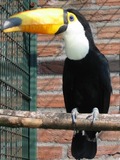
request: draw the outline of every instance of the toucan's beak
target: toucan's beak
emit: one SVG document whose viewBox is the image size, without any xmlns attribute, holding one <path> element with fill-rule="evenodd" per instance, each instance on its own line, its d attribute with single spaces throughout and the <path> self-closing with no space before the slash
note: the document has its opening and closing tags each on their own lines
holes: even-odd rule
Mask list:
<svg viewBox="0 0 120 160">
<path fill-rule="evenodd" d="M 7 20 L 4 22 L 3 27 L 3 32 L 17 32 L 17 31 L 33 33 L 48 34 L 55 34 L 60 33 L 66 30 L 67 26 L 67 16 L 64 10 L 59 8 L 45 8 L 43 9 L 38 9 L 34 10 L 26 11 L 16 14 L 12 16 Z"/>
</svg>

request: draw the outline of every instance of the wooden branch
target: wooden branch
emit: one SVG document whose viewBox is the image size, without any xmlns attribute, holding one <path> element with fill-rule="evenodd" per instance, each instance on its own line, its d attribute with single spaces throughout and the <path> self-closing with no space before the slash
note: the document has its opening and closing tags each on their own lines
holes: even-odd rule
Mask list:
<svg viewBox="0 0 120 160">
<path fill-rule="evenodd" d="M 20 111 L 6 110 L 0 109 L 0 126 L 15 127 L 22 127 L 33 128 L 60 129 L 65 129 L 69 130 L 74 129 L 74 127 L 72 123 L 71 114 L 67 113 L 61 113 L 43 112 L 45 113 L 38 112 Z M 78 114 L 77 118 L 76 127 L 77 129 L 82 130 L 119 130 L 120 132 L 120 114 L 100 114 L 98 119 L 93 123 L 92 122 L 92 116 L 89 114 Z"/>
</svg>

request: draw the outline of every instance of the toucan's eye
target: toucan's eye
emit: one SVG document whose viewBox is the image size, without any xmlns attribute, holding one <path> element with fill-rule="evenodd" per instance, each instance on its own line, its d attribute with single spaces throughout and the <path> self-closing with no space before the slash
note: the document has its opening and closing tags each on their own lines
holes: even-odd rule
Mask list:
<svg viewBox="0 0 120 160">
<path fill-rule="evenodd" d="M 70 14 L 69 19 L 70 21 L 74 21 L 74 17 L 71 15 Z"/>
</svg>

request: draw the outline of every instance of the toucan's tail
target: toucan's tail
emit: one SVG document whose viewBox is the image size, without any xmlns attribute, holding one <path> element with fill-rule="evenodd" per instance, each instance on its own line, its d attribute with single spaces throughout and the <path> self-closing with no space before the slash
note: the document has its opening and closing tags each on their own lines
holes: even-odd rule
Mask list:
<svg viewBox="0 0 120 160">
<path fill-rule="evenodd" d="M 75 157 L 75 159 L 87 158 L 90 159 L 94 158 L 96 154 L 97 150 L 97 145 L 96 136 L 94 132 L 94 139 L 93 137 L 89 137 L 89 133 L 90 133 L 91 136 L 91 132 L 86 133 L 85 135 L 82 135 L 82 133 L 80 130 L 78 133 L 74 134 L 72 141 L 71 150 L 73 157 Z"/>
</svg>

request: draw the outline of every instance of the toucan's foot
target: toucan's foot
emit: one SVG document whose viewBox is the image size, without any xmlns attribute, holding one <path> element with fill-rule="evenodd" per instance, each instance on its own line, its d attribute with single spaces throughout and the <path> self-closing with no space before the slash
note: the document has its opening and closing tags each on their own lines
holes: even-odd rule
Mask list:
<svg viewBox="0 0 120 160">
<path fill-rule="evenodd" d="M 77 114 L 79 113 L 77 108 L 74 108 L 71 112 L 72 121 L 74 128 L 74 134 L 78 133 L 77 132 L 76 126 L 77 118 Z"/>
<path fill-rule="evenodd" d="M 93 108 L 92 115 L 92 119 L 93 117 L 92 122 L 92 123 L 96 122 L 94 121 L 97 120 L 99 116 L 99 112 L 98 108 Z"/>
<path fill-rule="evenodd" d="M 72 123 L 75 124 L 76 124 L 77 120 L 77 114 L 79 113 L 77 108 L 74 108 L 71 113 L 72 119 Z"/>
</svg>

